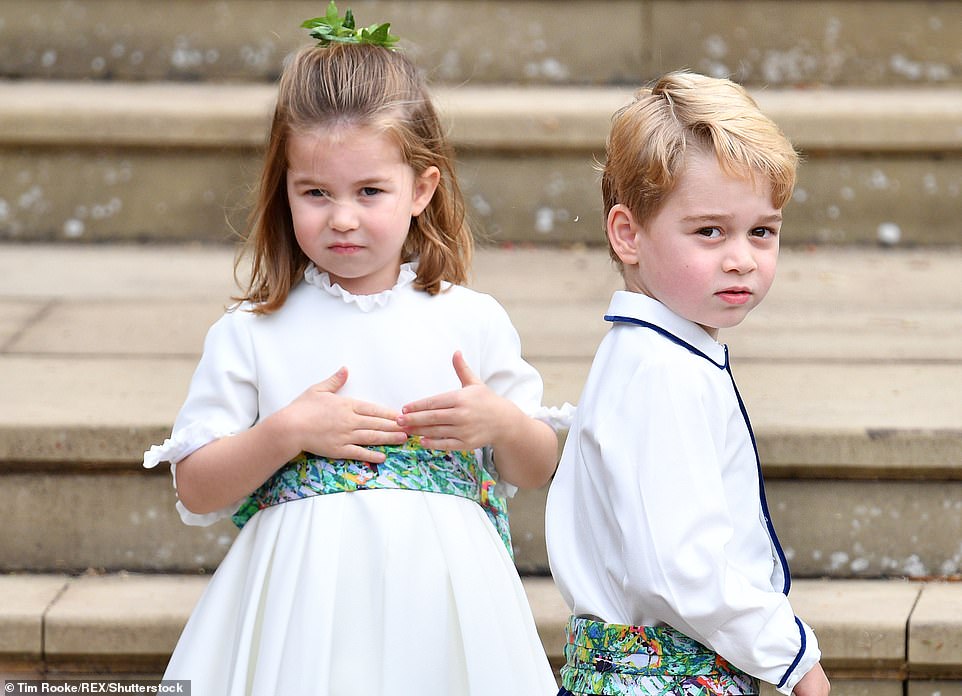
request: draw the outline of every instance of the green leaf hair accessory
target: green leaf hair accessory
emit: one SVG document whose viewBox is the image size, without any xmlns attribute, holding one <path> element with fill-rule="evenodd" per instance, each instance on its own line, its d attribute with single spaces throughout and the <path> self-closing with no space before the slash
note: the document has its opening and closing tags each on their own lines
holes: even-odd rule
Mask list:
<svg viewBox="0 0 962 696">
<path fill-rule="evenodd" d="M 396 50 L 399 38 L 389 32 L 390 23 L 375 24 L 357 29 L 352 11 L 347 9 L 343 18 L 339 14 L 335 1 L 331 0 L 328 6 L 325 16 L 307 20 L 302 23 L 301 27 L 310 30 L 310 36 L 318 40 L 318 46 L 329 46 L 336 43 L 353 44 L 369 44 Z"/>
</svg>

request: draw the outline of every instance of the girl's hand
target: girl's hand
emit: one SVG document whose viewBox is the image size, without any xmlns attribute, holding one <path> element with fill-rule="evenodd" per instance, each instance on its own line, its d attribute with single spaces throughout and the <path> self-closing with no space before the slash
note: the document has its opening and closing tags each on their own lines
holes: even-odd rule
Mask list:
<svg viewBox="0 0 962 696">
<path fill-rule="evenodd" d="M 397 445 L 406 442 L 407 436 L 396 421 L 398 416 L 397 411 L 378 405 L 336 395 L 347 381 L 348 371 L 343 367 L 327 379 L 312 386 L 277 414 L 282 417 L 284 424 L 283 430 L 288 434 L 293 449 L 337 459 L 351 459 L 372 463 L 382 463 L 386 458 L 383 453 L 367 449 L 364 445 Z"/>
<path fill-rule="evenodd" d="M 488 445 L 495 445 L 505 434 L 512 420 L 524 415 L 512 402 L 496 394 L 472 372 L 460 351 L 454 353 L 453 366 L 463 388 L 430 397 L 405 405 L 396 423 L 408 434 L 421 436 L 423 444 L 426 448 L 448 450 L 471 450 Z"/>
<path fill-rule="evenodd" d="M 329 378 L 311 387 L 288 405 L 248 429 L 205 445 L 179 462 L 176 477 L 178 496 L 188 510 L 200 514 L 217 511 L 237 501 L 257 488 L 279 468 L 303 451 L 334 458 L 348 458 L 376 464 L 384 461 L 385 454 L 367 449 L 363 445 L 402 444 L 407 437 L 395 421 L 398 413 L 388 408 L 339 396 L 335 393 L 347 383 L 347 368 L 342 368 Z"/>
<path fill-rule="evenodd" d="M 421 436 L 424 447 L 447 450 L 473 450 L 487 445 L 494 448 L 498 472 L 504 480 L 521 488 L 536 488 L 547 483 L 556 466 L 558 441 L 554 431 L 547 425 L 527 415 L 511 401 L 496 394 L 471 371 L 460 352 L 455 352 L 453 365 L 461 383 L 461 389 L 429 397 L 404 406 L 397 422 L 408 434 Z"/>
</svg>

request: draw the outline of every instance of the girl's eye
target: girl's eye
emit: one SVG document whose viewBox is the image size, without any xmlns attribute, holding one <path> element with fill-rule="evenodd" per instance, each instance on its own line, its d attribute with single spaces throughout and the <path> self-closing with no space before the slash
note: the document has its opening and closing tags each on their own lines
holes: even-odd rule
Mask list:
<svg viewBox="0 0 962 696">
<path fill-rule="evenodd" d="M 362 196 L 367 197 L 374 196 L 381 192 L 382 190 L 375 187 L 365 187 L 361 189 Z"/>
<path fill-rule="evenodd" d="M 706 227 L 698 230 L 697 233 L 702 236 L 707 238 L 714 239 L 721 237 L 722 233 L 721 228 L 713 227 Z"/>
<path fill-rule="evenodd" d="M 307 195 L 311 197 L 326 197 L 326 192 L 320 189 L 311 189 L 307 191 Z"/>
</svg>

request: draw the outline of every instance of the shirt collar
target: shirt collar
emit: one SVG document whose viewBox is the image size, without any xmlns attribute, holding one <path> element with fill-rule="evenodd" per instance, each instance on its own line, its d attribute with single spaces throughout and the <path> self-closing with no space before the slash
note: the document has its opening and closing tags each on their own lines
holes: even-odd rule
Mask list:
<svg viewBox="0 0 962 696">
<path fill-rule="evenodd" d="M 669 339 L 706 358 L 721 368 L 726 368 L 728 363 L 728 354 L 726 346 L 717 342 L 701 327 L 695 323 L 681 317 L 660 302 L 643 294 L 629 291 L 615 291 L 604 320 L 616 323 L 628 323 L 645 326 L 653 329 Z"/>
</svg>

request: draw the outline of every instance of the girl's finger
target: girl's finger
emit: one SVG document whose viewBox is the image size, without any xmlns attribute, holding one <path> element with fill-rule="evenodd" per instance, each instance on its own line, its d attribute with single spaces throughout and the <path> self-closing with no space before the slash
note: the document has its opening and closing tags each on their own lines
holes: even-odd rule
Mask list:
<svg viewBox="0 0 962 696">
<path fill-rule="evenodd" d="M 432 426 L 425 425 L 423 426 L 410 426 L 405 429 L 411 433 L 418 436 L 432 438 L 443 437 L 450 433 L 450 428 L 444 425 Z"/>
<path fill-rule="evenodd" d="M 364 416 L 357 419 L 353 424 L 355 430 L 361 430 L 378 431 L 384 433 L 396 433 L 401 430 L 401 426 L 399 425 L 396 417 L 388 418 L 369 416 Z"/>
<path fill-rule="evenodd" d="M 348 372 L 346 367 L 341 367 L 332 375 L 318 384 L 314 385 L 314 389 L 327 392 L 335 393 L 347 382 Z"/>
<path fill-rule="evenodd" d="M 380 430 L 358 430 L 353 435 L 351 439 L 355 445 L 396 445 L 403 444 L 407 439 L 407 434 L 400 430 L 392 432 L 388 432 Z"/>
<path fill-rule="evenodd" d="M 341 449 L 341 451 L 336 454 L 334 458 L 345 459 L 351 459 L 363 462 L 375 464 L 379 464 L 384 462 L 387 457 L 384 453 L 368 449 L 364 447 L 353 445 L 347 445 Z"/>
<path fill-rule="evenodd" d="M 444 410 L 434 410 L 401 414 L 396 421 L 399 426 L 405 429 L 417 429 L 420 431 L 428 428 L 447 427 L 451 427 L 455 425 L 454 411 L 448 409 Z"/>
<path fill-rule="evenodd" d="M 471 385 L 482 384 L 482 382 L 469 367 L 467 362 L 460 351 L 455 351 L 453 358 L 453 365 L 463 388 Z"/>
<path fill-rule="evenodd" d="M 381 405 L 362 401 L 353 401 L 352 406 L 354 413 L 364 416 L 370 416 L 394 421 L 398 415 L 397 411 Z"/>
<path fill-rule="evenodd" d="M 447 392 L 416 401 L 401 407 L 404 414 L 417 412 L 443 410 L 454 407 L 457 403 L 457 392 Z"/>
</svg>

